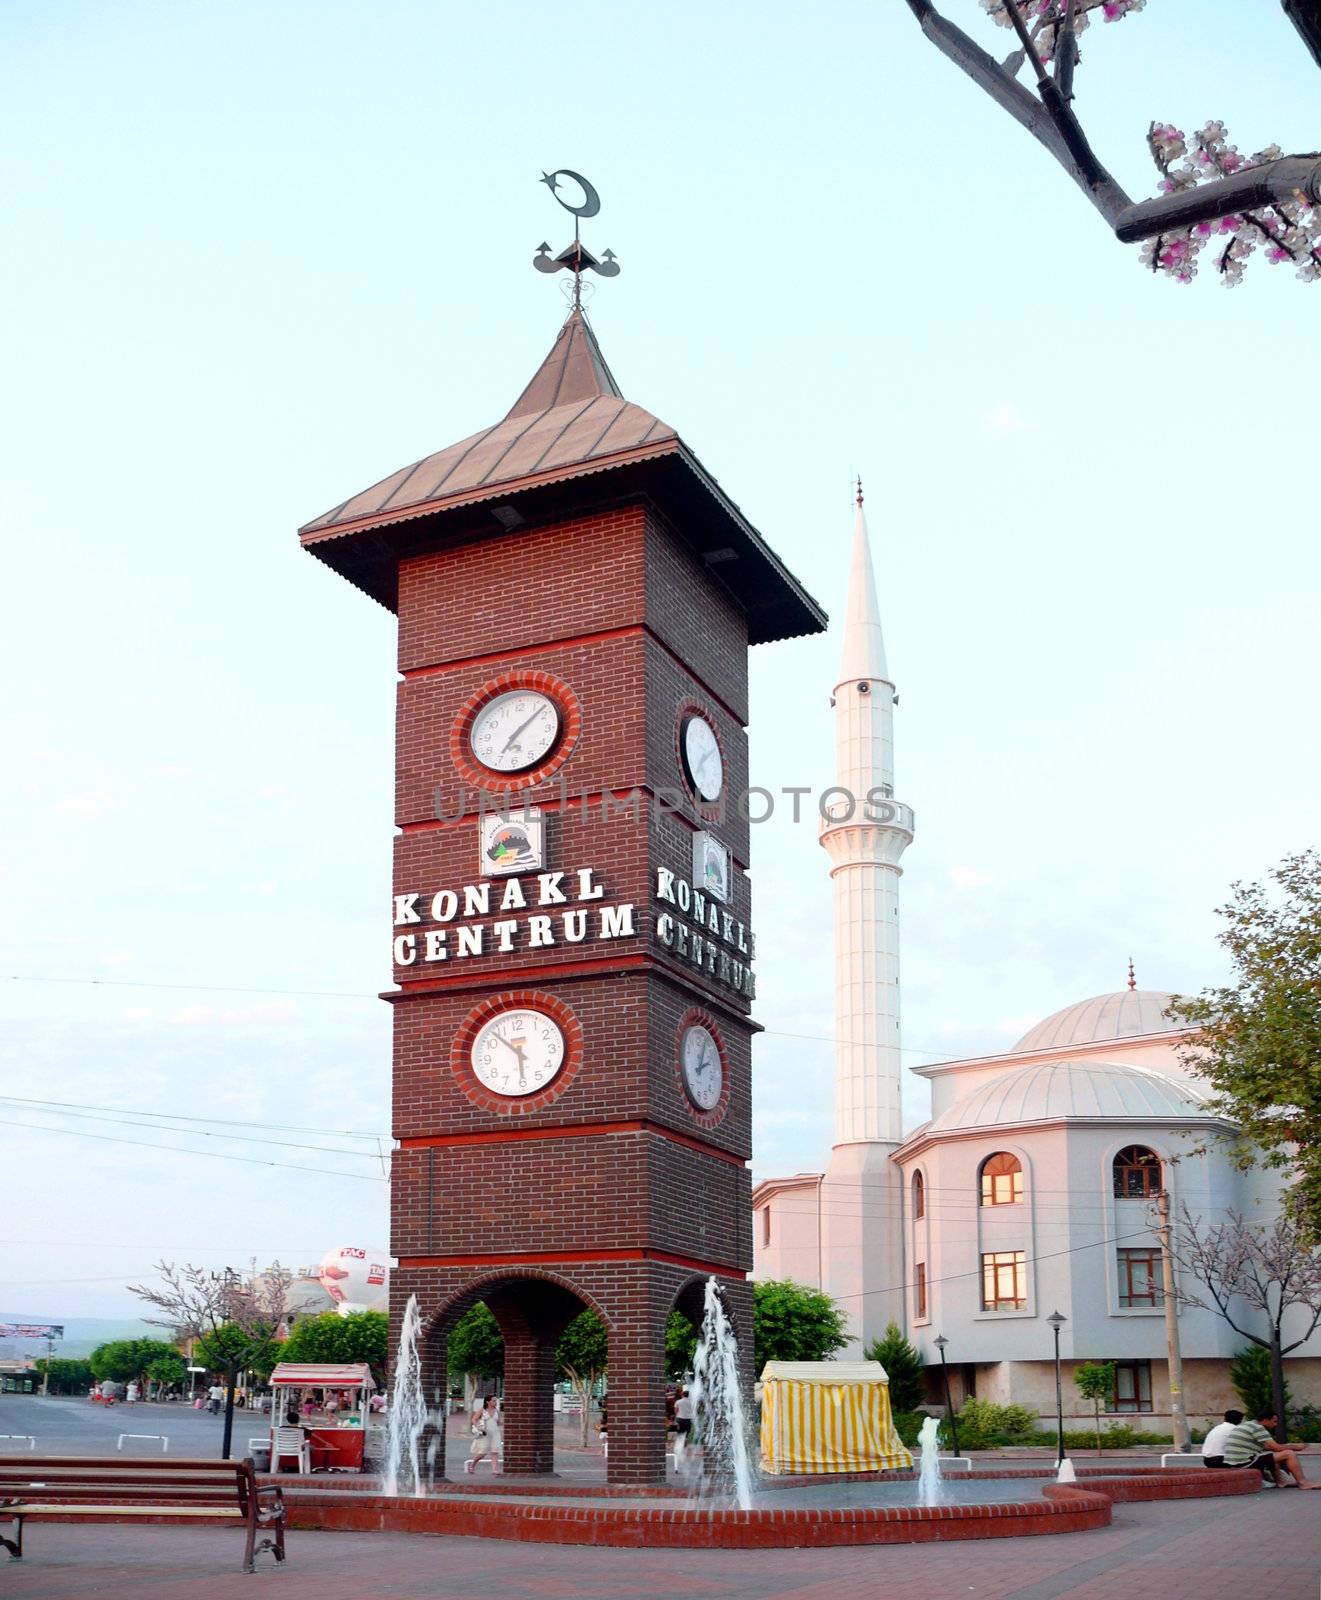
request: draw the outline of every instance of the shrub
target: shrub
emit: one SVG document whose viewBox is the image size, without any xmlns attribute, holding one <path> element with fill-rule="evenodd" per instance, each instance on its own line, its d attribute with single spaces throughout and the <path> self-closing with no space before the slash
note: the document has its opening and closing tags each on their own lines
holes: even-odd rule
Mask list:
<svg viewBox="0 0 1321 1600">
<path fill-rule="evenodd" d="M 896 1430 L 902 1442 L 911 1450 L 916 1448 L 920 1430 L 929 1413 L 922 1411 L 892 1412 L 892 1419 Z M 941 1449 L 949 1449 L 951 1444 L 948 1420 L 942 1416 L 939 1420 L 939 1430 L 938 1441 Z M 963 1445 L 962 1434 L 959 1445 Z"/>
<path fill-rule="evenodd" d="M 1288 1422 L 1288 1436 L 1291 1442 L 1311 1444 L 1321 1443 L 1321 1411 L 1309 1405 L 1297 1408 L 1290 1412 Z"/>
<path fill-rule="evenodd" d="M 1273 1407 L 1270 1352 L 1265 1346 L 1250 1343 L 1237 1353 L 1231 1363 L 1229 1371 L 1230 1380 L 1241 1400 L 1248 1417 L 1252 1418 Z M 1287 1414 L 1290 1404 L 1290 1394 L 1286 1383 L 1284 1394 L 1285 1409 Z"/>
<path fill-rule="evenodd" d="M 959 1441 L 961 1449 L 980 1450 L 1037 1443 L 1042 1439 L 1037 1414 L 1028 1407 L 1014 1404 L 999 1405 L 972 1397 L 965 1402 L 957 1417 Z"/>
</svg>

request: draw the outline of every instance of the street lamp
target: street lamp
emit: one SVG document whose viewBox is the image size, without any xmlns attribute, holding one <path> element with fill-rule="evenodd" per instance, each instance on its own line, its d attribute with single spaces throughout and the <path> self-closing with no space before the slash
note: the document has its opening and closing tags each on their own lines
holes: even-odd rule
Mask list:
<svg viewBox="0 0 1321 1600">
<path fill-rule="evenodd" d="M 1053 1330 L 1057 1407 L 1057 1465 L 1061 1465 L 1065 1459 L 1062 1398 L 1062 1380 L 1060 1350 L 1060 1332 L 1067 1319 L 1057 1310 L 1046 1320 Z"/>
<path fill-rule="evenodd" d="M 945 1352 L 948 1341 L 943 1335 L 938 1335 L 933 1342 L 940 1354 L 945 1400 L 951 1433 L 953 1452 L 956 1457 L 960 1455 L 957 1431 L 957 1425 L 952 1403 L 949 1378 Z"/>
</svg>

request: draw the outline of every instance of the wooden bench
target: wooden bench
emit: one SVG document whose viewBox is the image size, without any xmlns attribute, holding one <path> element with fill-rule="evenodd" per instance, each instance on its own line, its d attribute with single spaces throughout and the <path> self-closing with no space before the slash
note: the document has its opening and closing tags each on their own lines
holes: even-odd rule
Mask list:
<svg viewBox="0 0 1321 1600">
<path fill-rule="evenodd" d="M 242 1522 L 247 1534 L 242 1571 L 253 1573 L 256 1554 L 269 1550 L 279 1563 L 285 1559 L 284 1538 L 286 1511 L 279 1487 L 257 1485 L 251 1457 L 240 1462 L 191 1459 L 112 1460 L 81 1457 L 27 1457 L 17 1460 L 0 1460 L 0 1521 L 13 1521 L 15 1538 L 0 1538 L 12 1559 L 22 1559 L 23 1527 L 25 1520 L 67 1520 Z"/>
</svg>

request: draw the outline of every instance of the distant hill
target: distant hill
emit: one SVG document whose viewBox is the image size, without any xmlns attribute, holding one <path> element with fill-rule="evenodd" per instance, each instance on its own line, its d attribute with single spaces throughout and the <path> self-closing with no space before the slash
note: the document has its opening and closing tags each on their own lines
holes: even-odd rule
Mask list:
<svg viewBox="0 0 1321 1600">
<path fill-rule="evenodd" d="M 64 1318 L 65 1337 L 55 1343 L 55 1357 L 74 1358 L 85 1357 L 99 1344 L 116 1339 L 150 1337 L 169 1341 L 168 1330 L 156 1327 L 141 1319 L 85 1318 Z M 45 1356 L 45 1342 L 28 1339 L 0 1339 L 0 1357 Z M 0 1322 L 59 1321 L 54 1318 L 38 1318 L 27 1312 L 0 1312 Z"/>
</svg>

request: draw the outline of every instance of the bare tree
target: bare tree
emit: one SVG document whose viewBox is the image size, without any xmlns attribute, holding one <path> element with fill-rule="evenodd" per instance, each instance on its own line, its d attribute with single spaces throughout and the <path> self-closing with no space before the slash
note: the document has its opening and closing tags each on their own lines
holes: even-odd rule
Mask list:
<svg viewBox="0 0 1321 1600">
<path fill-rule="evenodd" d="M 227 1381 L 221 1458 L 227 1460 L 232 1442 L 234 1397 L 237 1375 L 271 1340 L 288 1309 L 292 1273 L 276 1262 L 259 1275 L 253 1262 L 247 1279 L 233 1268 L 209 1269 L 160 1261 L 156 1266 L 158 1285 L 130 1285 L 130 1291 L 164 1314 L 150 1321 L 173 1330 L 177 1337 L 204 1341 L 215 1363 L 225 1371 Z"/>
<path fill-rule="evenodd" d="M 1217 1311 L 1236 1333 L 1271 1352 L 1272 1403 L 1278 1417 L 1277 1436 L 1283 1443 L 1286 1437 L 1283 1357 L 1306 1342 L 1321 1324 L 1321 1249 L 1307 1247 L 1296 1216 L 1288 1209 L 1270 1225 L 1251 1225 L 1237 1211 L 1228 1211 L 1225 1221 L 1214 1224 L 1194 1216 L 1185 1204 L 1176 1234 L 1175 1253 L 1186 1272 L 1200 1284 L 1206 1296 L 1180 1287 L 1178 1296 L 1189 1304 Z M 1285 1344 L 1284 1323 L 1291 1321 L 1290 1341 Z"/>
<path fill-rule="evenodd" d="M 1075 111 L 1075 72 L 1081 58 L 1078 39 L 1095 13 L 1112 23 L 1144 8 L 1145 0 L 980 0 L 994 22 L 1014 31 L 1019 47 L 1000 63 L 938 10 L 932 0 L 906 0 L 926 37 L 1043 145 L 1083 191 L 1123 242 L 1150 241 L 1142 256 L 1144 265 L 1187 283 L 1196 273 L 1196 257 L 1208 243 L 1222 283 L 1238 283 L 1246 260 L 1258 246 L 1271 263 L 1293 263 L 1304 282 L 1321 279 L 1321 154 L 1283 156 L 1275 145 L 1246 157 L 1228 143 L 1223 123 L 1210 122 L 1190 139 L 1168 123 L 1152 122 L 1147 135 L 1148 148 L 1161 174 L 1159 198 L 1134 202 L 1098 158 Z M 1282 0 L 1283 8 L 1321 66 L 1321 0 Z"/>
</svg>

